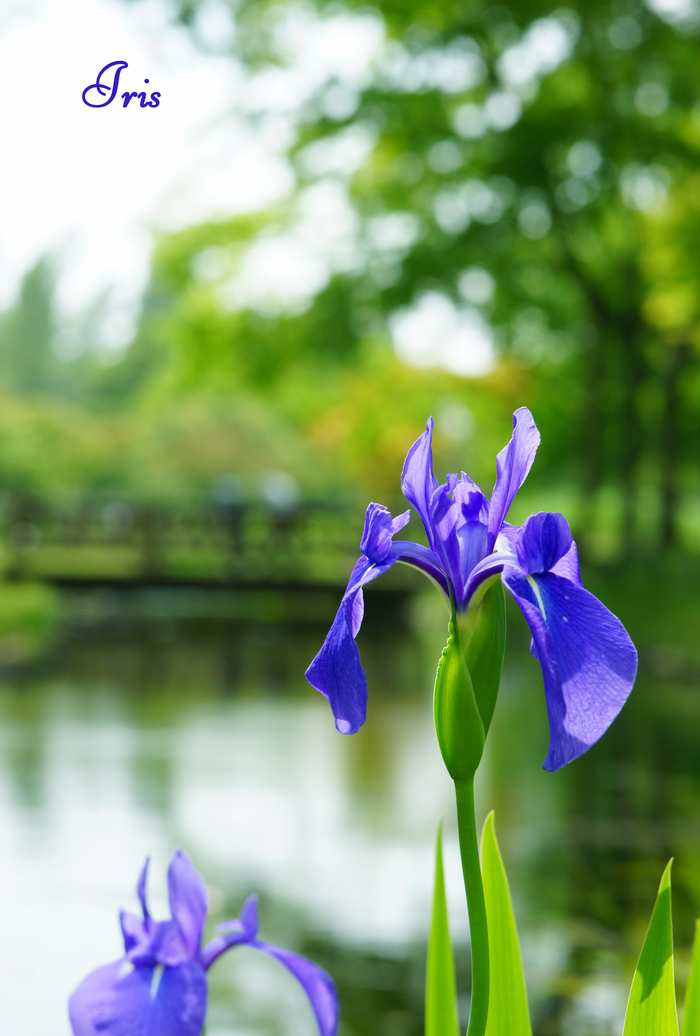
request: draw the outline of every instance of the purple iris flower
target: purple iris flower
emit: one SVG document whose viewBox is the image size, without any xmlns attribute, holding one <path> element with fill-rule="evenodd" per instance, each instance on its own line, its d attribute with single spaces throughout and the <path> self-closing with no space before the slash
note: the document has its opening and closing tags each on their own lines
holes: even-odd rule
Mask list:
<svg viewBox="0 0 700 1036">
<path fill-rule="evenodd" d="M 479 602 L 485 584 L 499 576 L 523 612 L 532 632 L 532 652 L 542 666 L 550 729 L 550 744 L 544 767 L 555 771 L 583 753 L 600 738 L 623 706 L 633 686 L 637 664 L 636 651 L 621 622 L 581 584 L 577 548 L 562 514 L 539 512 L 517 528 L 504 522 L 512 502 L 529 471 L 541 439 L 530 411 L 523 407 L 513 414 L 513 437 L 497 457 L 497 477 L 490 501 L 466 474 L 448 476 L 446 484 L 438 485 L 432 469 L 432 419 L 406 456 L 401 481 L 403 494 L 423 520 L 429 546 L 392 539 L 410 520 L 410 510 L 394 519 L 384 506 L 371 502 L 366 513 L 360 554 L 329 635 L 305 674 L 310 683 L 329 699 L 340 733 L 354 733 L 366 718 L 367 684 L 355 639 L 363 618 L 363 586 L 400 561 L 420 569 L 434 581 L 458 616 Z"/>
<path fill-rule="evenodd" d="M 136 885 L 143 913 L 143 918 L 121 911 L 120 918 L 126 956 L 90 973 L 72 994 L 68 1005 L 73 1036 L 96 1036 L 107 1033 L 111 1036 L 200 1036 L 207 1009 L 207 970 L 222 953 L 236 945 L 249 945 L 279 960 L 300 982 L 312 1006 L 321 1036 L 336 1036 L 339 1010 L 337 993 L 331 977 L 318 966 L 301 956 L 258 939 L 257 896 L 246 899 L 239 918 L 217 926 L 219 935 L 202 948 L 202 936 L 208 908 L 208 900 L 205 883 L 185 852 L 177 850 L 167 871 L 171 919 L 158 922 L 150 916 L 146 901 L 147 860 Z"/>
</svg>

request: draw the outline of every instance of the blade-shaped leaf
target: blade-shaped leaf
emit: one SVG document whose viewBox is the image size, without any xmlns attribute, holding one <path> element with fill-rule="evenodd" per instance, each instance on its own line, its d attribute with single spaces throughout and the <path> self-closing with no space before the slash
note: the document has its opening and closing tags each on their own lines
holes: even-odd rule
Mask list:
<svg viewBox="0 0 700 1036">
<path fill-rule="evenodd" d="M 675 997 L 671 896 L 671 859 L 662 876 L 656 901 L 633 980 L 627 1007 L 623 1036 L 679 1036 Z"/>
<path fill-rule="evenodd" d="M 481 845 L 483 882 L 489 935 L 490 989 L 489 1009 L 486 1036 L 532 1036 L 527 998 L 518 938 L 506 874 L 495 834 L 494 815 L 492 811 L 484 823 Z"/>
<path fill-rule="evenodd" d="M 428 953 L 425 1014 L 425 1036 L 459 1036 L 454 965 L 449 929 L 442 858 L 442 821 L 438 829 L 436 845 L 435 878 L 432 919 Z"/>
<path fill-rule="evenodd" d="M 687 988 L 685 1001 L 681 1036 L 699 1036 L 700 1032 L 700 920 L 696 920 L 694 941 L 690 976 Z"/>
</svg>

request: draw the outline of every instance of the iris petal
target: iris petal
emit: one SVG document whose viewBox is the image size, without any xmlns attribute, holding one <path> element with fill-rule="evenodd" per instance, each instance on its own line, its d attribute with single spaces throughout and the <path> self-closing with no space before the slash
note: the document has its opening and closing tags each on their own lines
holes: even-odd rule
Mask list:
<svg viewBox="0 0 700 1036">
<path fill-rule="evenodd" d="M 123 910 L 120 913 L 120 924 L 124 941 L 124 946 L 127 953 L 139 944 L 145 942 L 148 936 L 144 923 L 135 915 Z"/>
<path fill-rule="evenodd" d="M 432 417 L 427 420 L 426 430 L 409 449 L 402 471 L 401 484 L 403 495 L 414 507 L 422 519 L 431 549 L 435 549 L 435 543 L 430 511 L 430 501 L 438 484 L 433 472 L 432 461 L 432 444 L 433 422 Z"/>
<path fill-rule="evenodd" d="M 136 888 L 138 897 L 142 908 L 144 923 L 150 921 L 150 914 L 147 906 L 146 887 L 150 858 L 147 857 L 138 879 Z"/>
<path fill-rule="evenodd" d="M 392 559 L 400 561 L 417 569 L 434 581 L 449 602 L 449 589 L 446 577 L 441 565 L 440 559 L 436 553 L 423 545 L 410 541 L 404 541 L 398 540 L 393 543 L 387 559 Z"/>
<path fill-rule="evenodd" d="M 174 855 L 168 868 L 168 885 L 171 914 L 178 927 L 187 956 L 195 961 L 198 957 L 208 908 L 208 896 L 204 880 L 194 867 L 188 855 L 179 849 Z"/>
<path fill-rule="evenodd" d="M 339 1016 L 339 1004 L 337 992 L 332 979 L 322 968 L 300 955 L 257 939 L 258 922 L 257 907 L 257 897 L 253 894 L 246 901 L 241 911 L 240 918 L 217 926 L 218 931 L 223 932 L 206 945 L 201 956 L 203 965 L 207 970 L 222 953 L 236 945 L 249 945 L 277 959 L 292 973 L 302 986 L 310 1002 L 316 1018 L 321 1036 L 336 1036 Z"/>
<path fill-rule="evenodd" d="M 69 999 L 69 1014 L 74 1036 L 157 1036 L 200 1036 L 206 1012 L 207 986 L 204 971 L 198 963 L 187 961 L 175 967 L 143 967 L 131 968 L 128 962 L 120 961 L 97 969 L 87 976 Z"/>
<path fill-rule="evenodd" d="M 555 574 L 571 580 L 579 586 L 582 585 L 581 578 L 578 551 L 576 543 L 572 540 L 571 545 L 567 553 L 555 563 L 551 570 Z"/>
<path fill-rule="evenodd" d="M 384 560 L 391 546 L 392 536 L 406 525 L 410 520 L 410 511 L 407 511 L 393 519 L 387 508 L 375 503 L 370 503 L 366 512 L 364 530 L 360 545 L 360 552 L 373 562 L 378 563 Z"/>
<path fill-rule="evenodd" d="M 569 551 L 573 541 L 568 523 L 561 513 L 540 512 L 529 517 L 520 530 L 515 542 L 515 548 L 522 571 L 526 574 L 543 573 L 550 571 Z"/>
<path fill-rule="evenodd" d="M 338 1026 L 339 1004 L 336 988 L 330 976 L 317 965 L 300 955 L 256 939 L 250 944 L 281 962 L 297 979 L 302 986 L 312 1006 L 319 1028 L 320 1036 L 336 1036 Z"/>
<path fill-rule="evenodd" d="M 461 609 L 462 564 L 462 550 L 458 531 L 464 520 L 460 503 L 452 499 L 448 485 L 439 485 L 433 494 L 430 505 L 430 511 L 435 537 L 435 550 L 439 557 L 456 599 L 456 607 Z"/>
<path fill-rule="evenodd" d="M 201 959 L 202 965 L 206 971 L 222 953 L 236 945 L 250 943 L 257 936 L 258 926 L 257 895 L 253 894 L 247 898 L 241 910 L 239 918 L 217 925 L 217 931 L 223 933 L 210 941 L 202 950 Z"/>
<path fill-rule="evenodd" d="M 515 598 L 531 629 L 537 657 L 542 667 L 550 729 L 550 744 L 544 767 L 549 770 L 557 770 L 582 754 L 600 738 L 621 710 L 633 686 L 637 665 L 637 653 L 623 625 L 601 602 L 577 583 L 552 572 L 528 577 L 511 564 L 503 570 L 503 581 Z"/>
<path fill-rule="evenodd" d="M 465 585 L 464 592 L 464 599 L 468 602 L 481 584 L 490 578 L 501 573 L 508 560 L 515 561 L 515 556 L 509 553 L 498 551 L 487 556 L 473 568 Z"/>
<path fill-rule="evenodd" d="M 334 714 L 338 731 L 344 734 L 354 733 L 365 722 L 367 702 L 367 682 L 360 660 L 359 651 L 354 639 L 360 627 L 362 615 L 362 586 L 389 569 L 398 559 L 390 556 L 383 564 L 375 565 L 362 556 L 356 565 L 332 626 L 320 650 L 306 671 L 306 677 L 310 684 L 328 699 Z"/>
<path fill-rule="evenodd" d="M 534 459 L 540 440 L 540 435 L 530 412 L 525 406 L 515 411 L 513 418 L 514 430 L 510 442 L 497 454 L 497 476 L 490 504 L 488 528 L 489 532 L 487 552 L 492 550 L 514 497 L 527 476 Z"/>
</svg>

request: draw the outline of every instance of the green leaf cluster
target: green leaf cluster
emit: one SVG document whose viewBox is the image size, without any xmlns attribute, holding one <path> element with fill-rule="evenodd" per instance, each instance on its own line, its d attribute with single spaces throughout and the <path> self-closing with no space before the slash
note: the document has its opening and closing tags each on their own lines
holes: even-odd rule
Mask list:
<svg viewBox="0 0 700 1036">
<path fill-rule="evenodd" d="M 489 1009 L 486 1036 L 532 1036 L 532 1032 L 518 937 L 507 878 L 496 836 L 493 811 L 484 824 L 481 846 L 481 866 L 489 936 L 490 986 Z M 631 986 L 624 1024 L 624 1036 L 679 1036 L 679 1029 L 675 995 L 670 861 L 662 876 L 657 897 Z M 440 824 L 436 852 L 435 887 L 428 959 L 426 1002 L 426 1036 L 450 1036 L 455 1030 L 455 989 L 453 957 L 450 943 L 441 848 L 442 828 Z M 698 920 L 680 1036 L 696 1036 L 700 1033 L 700 924 Z"/>
<path fill-rule="evenodd" d="M 486 1036 L 532 1036 L 518 939 L 507 880 L 495 833 L 492 813 L 484 825 L 482 836 L 482 875 L 489 933 L 490 991 Z M 426 999 L 426 1036 L 450 1036 L 456 1030 L 454 969 L 449 934 L 443 874 L 440 825 L 436 853 L 435 888 L 428 958 Z"/>
</svg>

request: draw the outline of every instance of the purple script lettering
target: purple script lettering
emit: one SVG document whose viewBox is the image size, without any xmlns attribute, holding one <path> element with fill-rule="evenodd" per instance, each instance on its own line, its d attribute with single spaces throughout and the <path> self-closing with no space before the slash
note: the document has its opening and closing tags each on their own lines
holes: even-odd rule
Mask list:
<svg viewBox="0 0 700 1036">
<path fill-rule="evenodd" d="M 110 105 L 117 93 L 121 72 L 128 67 L 128 63 L 124 61 L 113 61 L 106 65 L 100 70 L 96 82 L 85 88 L 82 94 L 82 100 L 87 106 L 98 108 Z M 100 98 L 108 97 L 96 104 L 87 98 L 94 90 Z M 110 69 L 114 69 L 111 81 L 108 74 Z"/>
</svg>

